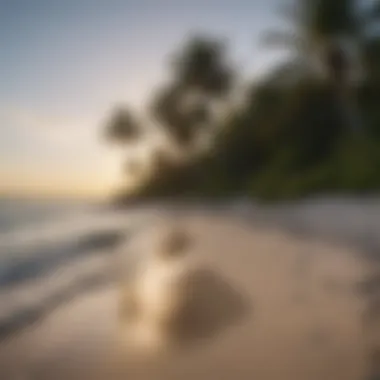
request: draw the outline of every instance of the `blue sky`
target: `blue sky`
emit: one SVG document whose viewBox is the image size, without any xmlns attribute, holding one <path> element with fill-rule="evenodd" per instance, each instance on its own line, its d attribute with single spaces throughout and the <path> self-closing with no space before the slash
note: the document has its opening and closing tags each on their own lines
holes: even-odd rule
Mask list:
<svg viewBox="0 0 380 380">
<path fill-rule="evenodd" d="M 20 193 L 27 192 L 39 193 L 100 195 L 105 193 L 120 180 L 119 165 L 120 155 L 104 145 L 99 138 L 101 122 L 113 104 L 124 102 L 142 110 L 153 89 L 168 75 L 167 66 L 168 58 L 192 31 L 229 37 L 231 45 L 231 54 L 244 69 L 246 75 L 261 75 L 274 60 L 277 55 L 267 51 L 258 44 L 260 34 L 266 30 L 280 27 L 275 11 L 278 0 L 192 0 L 0 0 L 0 191 Z"/>
</svg>

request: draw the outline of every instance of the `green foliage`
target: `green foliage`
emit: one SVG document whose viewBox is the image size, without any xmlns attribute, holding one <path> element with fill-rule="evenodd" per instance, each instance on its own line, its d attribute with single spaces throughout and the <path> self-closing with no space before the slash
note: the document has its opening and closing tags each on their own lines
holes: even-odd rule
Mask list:
<svg viewBox="0 0 380 380">
<path fill-rule="evenodd" d="M 243 106 L 237 108 L 213 130 L 211 147 L 202 155 L 189 155 L 186 160 L 175 161 L 163 152 L 153 155 L 154 171 L 128 199 L 137 199 L 185 197 L 224 197 L 244 195 L 265 200 L 291 199 L 319 192 L 369 192 L 379 190 L 380 183 L 380 38 L 375 36 L 361 40 L 362 62 L 366 80 L 358 84 L 336 82 L 332 76 L 324 80 L 316 75 L 299 55 L 300 51 L 289 61 L 277 66 L 263 82 L 251 84 Z M 151 114 L 178 147 L 191 147 L 204 129 L 210 127 L 212 118 L 210 104 L 229 94 L 234 84 L 235 72 L 229 63 L 225 45 L 219 40 L 196 38 L 187 43 L 174 60 L 172 81 L 157 91 L 151 103 Z M 315 40 L 326 45 L 338 35 L 345 34 L 354 39 L 360 35 L 362 27 L 353 0 L 310 0 L 301 6 L 294 18 L 299 36 L 313 48 Z M 129 141 L 138 135 L 136 125 L 130 116 L 122 117 L 116 113 L 107 131 L 112 141 Z M 190 95 L 196 99 L 190 107 L 185 105 Z M 351 125 L 360 125 L 359 131 L 353 129 Z"/>
<path fill-rule="evenodd" d="M 372 191 L 376 191 L 380 186 L 380 165 L 379 144 L 366 139 L 354 139 L 350 138 L 342 142 L 333 155 L 322 161 L 310 167 L 305 171 L 293 171 L 291 163 L 293 158 L 291 151 L 283 152 L 283 156 L 279 155 L 278 159 L 262 171 L 260 175 L 256 177 L 250 188 L 251 195 L 267 199 L 272 199 L 295 198 L 318 192 L 348 192 L 359 193 Z"/>
<path fill-rule="evenodd" d="M 245 108 L 231 117 L 216 136 L 214 148 L 206 155 L 174 170 L 161 169 L 159 175 L 145 186 L 151 196 L 164 195 L 171 197 L 196 195 L 204 197 L 232 196 L 244 194 L 264 200 L 289 199 L 320 192 L 363 192 L 374 191 L 380 187 L 380 142 L 368 126 L 368 135 L 348 133 L 344 125 L 345 119 L 334 98 L 334 91 L 327 85 L 312 81 L 302 81 L 285 88 L 276 88 L 271 85 L 267 88 L 263 85 L 252 92 L 252 98 Z M 366 94 L 366 105 L 371 98 L 371 94 Z M 379 92 L 373 92 L 374 96 L 378 96 Z M 377 118 L 380 113 L 377 106 Z"/>
</svg>

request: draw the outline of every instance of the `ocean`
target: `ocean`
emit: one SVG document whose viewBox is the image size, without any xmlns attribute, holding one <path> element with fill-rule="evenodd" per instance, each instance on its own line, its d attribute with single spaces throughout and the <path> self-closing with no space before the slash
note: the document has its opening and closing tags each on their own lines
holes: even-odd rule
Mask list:
<svg viewBox="0 0 380 380">
<path fill-rule="evenodd" d="M 137 229 L 147 224 L 150 214 L 149 210 L 116 211 L 98 204 L 61 200 L 0 199 L 0 339 L 23 326 L 39 320 L 63 302 L 67 302 L 79 295 L 100 286 L 104 286 L 115 280 L 115 250 L 118 244 L 125 240 Z"/>
</svg>

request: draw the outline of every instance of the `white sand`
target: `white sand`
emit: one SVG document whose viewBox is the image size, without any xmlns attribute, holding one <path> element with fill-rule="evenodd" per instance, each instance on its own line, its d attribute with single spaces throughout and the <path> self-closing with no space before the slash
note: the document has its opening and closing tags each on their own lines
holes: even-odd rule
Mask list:
<svg viewBox="0 0 380 380">
<path fill-rule="evenodd" d="M 379 269 L 363 259 L 359 253 L 347 248 L 316 241 L 304 240 L 280 232 L 255 228 L 228 218 L 193 214 L 184 219 L 195 238 L 194 253 L 200 259 L 205 268 L 198 284 L 203 289 L 200 307 L 205 311 L 187 325 L 189 334 L 174 351 L 138 362 L 124 349 L 123 330 L 117 318 L 117 289 L 109 288 L 84 296 L 58 309 L 39 324 L 17 334 L 0 346 L 1 379 L 166 379 L 197 379 L 340 380 L 370 379 L 374 372 L 374 354 L 380 345 L 380 318 L 375 316 L 371 321 L 365 319 L 368 308 L 368 299 L 357 291 L 357 284 L 366 279 Z"/>
</svg>

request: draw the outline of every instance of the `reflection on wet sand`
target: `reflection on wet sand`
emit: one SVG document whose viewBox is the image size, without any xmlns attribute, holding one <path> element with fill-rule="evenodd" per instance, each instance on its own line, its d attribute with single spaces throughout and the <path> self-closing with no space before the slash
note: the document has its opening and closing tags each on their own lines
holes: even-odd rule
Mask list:
<svg viewBox="0 0 380 380">
<path fill-rule="evenodd" d="M 192 346 L 200 341 L 204 341 L 222 333 L 226 329 L 236 324 L 251 311 L 251 306 L 246 298 L 222 277 L 215 272 L 209 269 L 198 269 L 190 274 L 186 279 L 185 290 L 183 295 L 185 299 L 181 308 L 174 319 L 166 329 L 166 337 L 176 349 L 188 346 Z"/>
<path fill-rule="evenodd" d="M 193 253 L 202 259 L 197 267 L 186 276 L 183 308 L 165 332 L 169 349 L 144 355 L 125 344 L 124 335 L 125 326 L 117 319 L 117 287 L 86 296 L 58 310 L 36 327 L 16 336 L 0 349 L 0 363 L 6 380 L 16 378 L 20 373 L 32 374 L 34 380 L 53 379 L 95 379 L 168 380 L 172 379 L 195 380 L 223 379 L 314 380 L 375 380 L 379 375 L 380 314 L 371 311 L 372 318 L 365 317 L 379 298 L 377 272 L 374 264 L 365 260 L 360 252 L 318 241 L 311 241 L 276 231 L 257 229 L 234 222 L 226 217 L 188 216 L 187 223 L 197 243 Z M 303 302 L 294 302 L 297 295 L 304 295 Z"/>
</svg>

